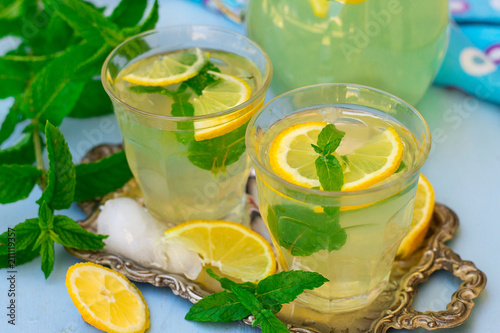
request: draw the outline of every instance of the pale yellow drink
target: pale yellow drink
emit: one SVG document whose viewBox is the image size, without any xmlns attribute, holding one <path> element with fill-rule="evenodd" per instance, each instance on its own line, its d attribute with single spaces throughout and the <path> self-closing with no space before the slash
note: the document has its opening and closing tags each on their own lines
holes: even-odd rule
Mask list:
<svg viewBox="0 0 500 333">
<path fill-rule="evenodd" d="M 418 176 L 416 172 L 425 158 L 428 145 L 425 141 L 426 127 L 423 123 L 409 126 L 403 120 L 422 121 L 410 109 L 403 111 L 403 102 L 377 91 L 357 86 L 346 88 L 342 85 L 324 85 L 303 88 L 283 95 L 266 105 L 260 113 L 253 118 L 247 133 L 247 141 L 256 166 L 259 206 L 277 251 L 280 270 L 305 270 L 319 272 L 330 281 L 314 291 L 307 291 L 298 298 L 299 303 L 322 312 L 348 311 L 366 306 L 377 297 L 386 285 L 397 250 L 411 222 Z M 353 163 L 347 159 L 353 151 L 371 142 L 389 128 L 395 129 L 404 146 L 402 163 L 397 172 L 365 189 L 354 191 L 331 192 L 299 186 L 286 181 L 271 166 L 269 148 L 280 133 L 294 125 L 310 122 L 321 122 L 334 124 L 337 129 L 346 133 L 335 153 L 341 161 Z M 400 120 L 382 111 L 386 107 L 405 113 Z M 314 145 L 320 130 L 307 134 Z M 424 136 L 414 136 L 417 126 L 423 130 Z M 292 153 L 287 161 L 291 166 L 296 162 Z M 380 111 L 374 108 L 376 104 L 385 102 Z"/>
<path fill-rule="evenodd" d="M 123 136 L 128 163 L 141 189 L 147 208 L 155 217 L 172 224 L 198 219 L 214 220 L 225 219 L 243 223 L 247 221 L 244 206 L 246 202 L 245 193 L 246 180 L 250 171 L 250 163 L 246 150 L 244 136 L 249 119 L 262 104 L 269 79 L 270 72 L 265 54 L 259 53 L 256 45 L 251 43 L 243 36 L 220 28 L 196 27 L 175 27 L 148 33 L 122 46 L 122 54 L 109 56 L 118 70 L 109 65 L 107 74 L 103 73 L 105 82 L 112 94 L 115 111 Z M 184 81 L 159 87 L 129 81 L 126 77 L 140 72 L 144 65 L 166 57 L 174 59 L 179 55 L 188 53 L 188 58 L 200 53 L 217 68 L 211 78 L 217 81 L 207 85 L 206 89 L 212 88 L 228 79 L 236 81 L 251 92 L 243 103 L 227 109 L 220 107 L 218 111 L 206 110 L 204 115 L 197 115 L 196 103 L 200 101 L 204 92 L 196 92 L 191 86 L 186 89 Z M 137 55 L 131 57 L 125 66 L 122 58 L 142 49 Z M 148 43 L 161 43 L 152 50 L 147 48 Z M 248 48 L 249 55 L 237 47 Z"/>
</svg>

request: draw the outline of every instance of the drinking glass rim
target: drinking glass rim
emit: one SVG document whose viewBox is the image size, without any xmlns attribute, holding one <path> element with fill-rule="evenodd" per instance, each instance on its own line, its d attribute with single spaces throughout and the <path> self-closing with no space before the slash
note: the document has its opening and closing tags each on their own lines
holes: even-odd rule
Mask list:
<svg viewBox="0 0 500 333">
<path fill-rule="evenodd" d="M 262 96 L 266 94 L 268 88 L 272 78 L 273 69 L 271 61 L 267 53 L 256 43 L 245 35 L 229 29 L 208 25 L 174 25 L 146 31 L 128 38 L 114 48 L 107 57 L 103 64 L 101 71 L 101 82 L 108 96 L 125 108 L 140 115 L 150 117 L 179 122 L 184 121 L 193 121 L 210 119 L 229 114 L 243 109 L 252 104 Z M 263 78 L 261 86 L 251 96 L 247 101 L 225 110 L 210 114 L 195 116 L 169 116 L 156 114 L 144 111 L 138 108 L 131 106 L 120 99 L 111 91 L 109 82 L 106 77 L 108 65 L 114 55 L 124 46 L 132 41 L 145 36 L 155 34 L 163 31 L 176 29 L 197 30 L 195 29 L 215 31 L 226 33 L 242 38 L 261 52 L 265 59 L 266 64 Z"/>
<path fill-rule="evenodd" d="M 429 154 L 431 146 L 431 134 L 427 123 L 422 115 L 411 105 L 400 98 L 394 95 L 379 89 L 368 86 L 358 84 L 342 83 L 324 83 L 306 86 L 294 89 L 275 97 L 264 105 L 260 109 L 250 120 L 246 133 L 246 145 L 250 156 L 254 164 L 268 176 L 294 190 L 327 197 L 352 197 L 362 195 L 368 195 L 389 188 L 402 181 L 402 176 L 381 185 L 376 185 L 365 189 L 349 191 L 328 191 L 304 187 L 291 183 L 268 170 L 257 158 L 254 149 L 249 149 L 249 139 L 252 134 L 252 129 L 258 117 L 270 104 L 283 97 L 303 90 L 314 89 L 314 88 L 340 86 L 365 89 L 376 92 L 394 99 L 410 109 L 424 125 L 424 132 L 426 140 L 420 149 L 422 153 L 418 157 L 418 161 L 407 174 L 406 179 L 413 177 L 422 166 L 426 160 Z"/>
</svg>

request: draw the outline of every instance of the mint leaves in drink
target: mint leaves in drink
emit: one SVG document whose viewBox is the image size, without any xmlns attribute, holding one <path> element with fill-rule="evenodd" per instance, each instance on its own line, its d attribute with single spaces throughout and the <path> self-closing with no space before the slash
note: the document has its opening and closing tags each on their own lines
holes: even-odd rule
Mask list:
<svg viewBox="0 0 500 333">
<path fill-rule="evenodd" d="M 68 145 L 58 127 L 66 117 L 86 118 L 112 114 L 113 109 L 98 77 L 105 58 L 116 46 L 130 36 L 154 28 L 158 18 L 158 0 L 155 1 L 149 13 L 145 13 L 147 6 L 130 0 L 121 0 L 109 16 L 104 15 L 104 8 L 98 8 L 90 2 L 77 0 L 11 0 L 7 6 L 0 6 L 0 37 L 14 36 L 21 44 L 0 57 L 0 99 L 9 97 L 15 101 L 0 126 L 0 205 L 26 199 L 31 193 L 35 186 L 39 185 L 43 193 L 37 202 L 40 206 L 39 217 L 28 219 L 12 228 L 16 234 L 16 266 L 28 262 L 41 255 L 42 269 L 47 279 L 54 266 L 54 244 L 58 243 L 71 248 L 94 250 L 103 249 L 105 236 L 89 233 L 67 216 L 54 214 L 56 210 L 69 208 L 74 201 L 88 200 L 108 193 L 124 185 L 132 176 L 123 152 L 115 154 L 101 161 L 75 166 Z M 0 269 L 8 264 L 8 238 L 6 232 L 0 235 Z M 9 146 L 4 145 L 18 126 L 23 126 L 23 136 L 15 143 Z M 44 146 L 47 148 L 48 167 L 43 162 Z M 43 18 L 43 24 L 38 24 L 35 18 Z"/>
<path fill-rule="evenodd" d="M 243 319 L 251 315 L 255 317 L 253 326 L 259 325 L 264 333 L 288 333 L 289 331 L 286 325 L 273 315 L 279 311 L 283 304 L 290 303 L 306 290 L 311 290 L 319 287 L 329 281 L 318 273 L 303 271 L 288 271 L 272 275 L 262 280 L 258 284 L 246 283 L 238 283 L 226 278 L 221 278 L 208 269 L 207 273 L 220 282 L 224 291 L 207 296 L 192 306 L 184 319 L 196 321 L 228 322 Z"/>
<path fill-rule="evenodd" d="M 177 123 L 178 132 L 176 132 L 178 142 L 188 145 L 188 159 L 194 165 L 204 170 L 211 171 L 215 176 L 220 172 L 225 173 L 227 166 L 237 162 L 246 149 L 244 136 L 246 131 L 247 123 L 230 132 L 217 137 L 200 141 L 196 141 L 194 137 L 194 125 L 192 121 L 186 121 Z M 171 97 L 174 102 L 171 108 L 172 115 L 178 117 L 190 117 L 194 116 L 194 107 L 190 100 L 192 94 L 188 91 L 192 91 L 195 95 L 200 96 L 205 88 L 212 84 L 216 84 L 219 80 L 214 76 L 209 74 L 208 71 L 221 72 L 210 60 L 207 63 L 196 76 L 185 81 L 175 90 L 164 87 L 132 86 L 128 88 L 136 93 L 156 93 L 165 95 Z"/>
<path fill-rule="evenodd" d="M 308 256 L 323 250 L 331 251 L 338 250 L 346 243 L 347 235 L 344 229 L 339 224 L 339 207 L 324 207 L 322 212 L 315 211 L 307 206 L 298 204 L 294 205 L 287 205 L 277 205 L 269 206 L 267 214 L 267 220 L 270 232 L 279 245 L 288 250 L 293 256 Z M 345 132 L 336 129 L 333 124 L 327 124 L 318 135 L 317 144 L 311 146 L 319 155 L 315 161 L 316 170 L 322 189 L 328 191 L 340 191 L 344 183 L 342 166 L 334 153 L 340 144 Z"/>
</svg>

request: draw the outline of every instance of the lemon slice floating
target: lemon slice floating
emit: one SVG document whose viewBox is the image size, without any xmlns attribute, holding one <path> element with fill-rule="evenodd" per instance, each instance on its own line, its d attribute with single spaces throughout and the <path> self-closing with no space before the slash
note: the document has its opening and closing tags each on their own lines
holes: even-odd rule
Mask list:
<svg viewBox="0 0 500 333">
<path fill-rule="evenodd" d="M 414 252 L 422 242 L 429 228 L 431 222 L 435 204 L 435 194 L 432 185 L 424 175 L 420 174 L 416 192 L 414 209 L 410 228 L 407 234 L 403 240 L 397 253 L 400 258 L 406 258 Z"/>
<path fill-rule="evenodd" d="M 209 74 L 216 77 L 218 81 L 208 86 L 202 91 L 202 95 L 193 99 L 194 115 L 196 116 L 212 114 L 232 108 L 245 102 L 250 98 L 252 90 L 246 82 L 236 76 L 209 71 Z M 195 136 L 195 140 L 200 141 L 220 136 L 229 132 L 237 128 L 247 122 L 253 114 L 247 110 L 242 110 L 237 112 L 205 120 L 194 121 Z"/>
<path fill-rule="evenodd" d="M 316 144 L 319 133 L 328 124 L 324 122 L 309 122 L 294 125 L 284 130 L 274 138 L 269 151 L 270 164 L 273 170 L 284 179 L 289 182 L 304 187 L 320 187 L 320 183 L 316 172 L 315 161 L 318 156 L 310 144 Z M 396 131 L 392 127 L 388 128 L 350 153 L 338 159 L 345 162 L 343 191 L 360 190 L 368 187 L 392 175 L 400 165 L 402 158 L 404 146 Z"/>
<path fill-rule="evenodd" d="M 71 298 L 84 320 L 91 325 L 106 332 L 123 333 L 143 333 L 150 325 L 148 308 L 139 290 L 128 280 L 121 274 L 108 268 L 92 263 L 79 263 L 69 267 L 66 277 L 66 287 Z"/>
<path fill-rule="evenodd" d="M 318 17 L 322 18 L 326 18 L 329 12 L 330 5 L 329 2 L 333 0 L 309 0 L 312 7 L 315 15 Z M 336 1 L 345 3 L 350 4 L 358 4 L 365 1 L 366 0 L 336 0 Z"/>
<path fill-rule="evenodd" d="M 197 75 L 208 61 L 209 56 L 200 49 L 196 48 L 183 52 L 179 52 L 156 57 L 152 57 L 141 60 L 134 64 L 126 71 L 131 73 L 124 76 L 124 80 L 137 85 L 148 86 L 165 86 L 181 82 L 189 79 Z"/>
<path fill-rule="evenodd" d="M 217 268 L 225 275 L 244 281 L 256 282 L 276 272 L 275 257 L 270 245 L 262 236 L 248 228 L 237 223 L 225 221 L 216 221 L 196 220 L 194 221 L 186 222 L 166 231 L 162 241 L 170 245 L 176 245 L 195 252 L 199 254 L 203 261 L 204 265 L 210 265 Z"/>
</svg>

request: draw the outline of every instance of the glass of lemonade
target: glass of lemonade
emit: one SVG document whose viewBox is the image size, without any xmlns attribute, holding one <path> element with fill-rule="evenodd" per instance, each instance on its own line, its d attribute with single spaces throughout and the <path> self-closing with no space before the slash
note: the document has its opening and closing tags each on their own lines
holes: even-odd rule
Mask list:
<svg viewBox="0 0 500 333">
<path fill-rule="evenodd" d="M 225 219 L 243 223 L 247 220 L 245 210 L 245 187 L 250 168 L 250 162 L 246 150 L 244 136 L 250 118 L 262 104 L 272 75 L 271 64 L 265 52 L 257 45 L 243 35 L 221 28 L 201 26 L 177 26 L 147 32 L 131 38 L 119 45 L 108 57 L 103 67 L 102 76 L 103 85 L 112 100 L 116 116 L 123 136 L 126 155 L 131 169 L 140 187 L 148 210 L 156 217 L 169 224 L 175 224 L 194 219 L 218 220 Z"/>
<path fill-rule="evenodd" d="M 307 291 L 298 298 L 299 304 L 326 313 L 347 311 L 367 306 L 385 287 L 399 246 L 410 225 L 420 168 L 428 156 L 431 141 L 428 126 L 420 114 L 411 106 L 398 98 L 376 89 L 357 85 L 335 84 L 323 84 L 296 89 L 282 95 L 269 102 L 251 119 L 246 136 L 247 146 L 256 170 L 259 208 L 273 241 L 281 270 L 305 270 L 319 272 L 330 281 L 314 291 Z M 320 135 L 327 126 L 344 133 L 339 145 L 330 155 L 338 161 L 339 168 L 336 172 L 343 178 L 343 183 L 336 184 L 340 190 L 326 191 L 325 175 L 316 163 L 321 154 L 310 145 L 322 146 Z"/>
<path fill-rule="evenodd" d="M 448 0 L 335 0 L 248 0 L 246 23 L 248 35 L 266 50 L 274 64 L 275 72 L 273 83 L 273 91 L 280 93 L 303 86 L 321 83 L 352 83 L 372 86 L 396 95 L 413 105 L 419 101 L 431 83 L 444 57 L 447 44 L 448 30 Z"/>
</svg>

